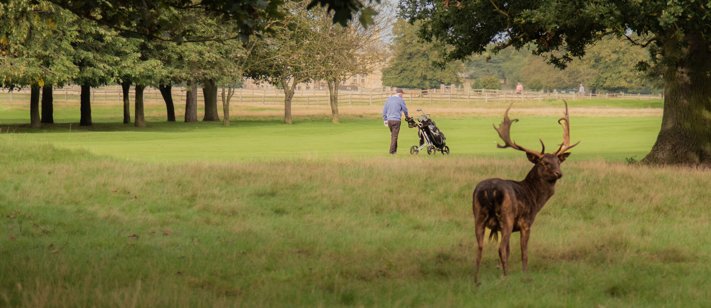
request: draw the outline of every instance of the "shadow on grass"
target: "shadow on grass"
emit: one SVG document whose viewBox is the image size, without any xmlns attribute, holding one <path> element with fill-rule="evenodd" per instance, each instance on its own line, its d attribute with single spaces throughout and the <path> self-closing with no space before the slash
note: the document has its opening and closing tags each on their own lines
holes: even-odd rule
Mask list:
<svg viewBox="0 0 711 308">
<path fill-rule="evenodd" d="M 84 132 L 176 132 L 188 132 L 206 128 L 215 128 L 236 129 L 254 127 L 259 127 L 281 125 L 285 125 L 281 119 L 265 118 L 263 119 L 254 119 L 231 121 L 230 126 L 224 126 L 222 121 L 204 122 L 147 122 L 145 127 L 137 127 L 132 123 L 128 124 L 112 122 L 104 122 L 94 123 L 90 126 L 82 126 L 77 123 L 61 123 L 49 124 L 43 123 L 40 128 L 33 128 L 28 124 L 0 124 L 0 133 L 61 133 Z M 300 119 L 294 122 L 293 126 L 308 121 L 319 122 L 330 122 L 330 119 L 321 119 Z"/>
</svg>

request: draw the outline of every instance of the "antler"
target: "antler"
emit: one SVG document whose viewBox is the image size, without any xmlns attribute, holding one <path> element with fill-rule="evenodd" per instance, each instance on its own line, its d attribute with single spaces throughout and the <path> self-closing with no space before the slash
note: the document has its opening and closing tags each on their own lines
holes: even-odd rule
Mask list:
<svg viewBox="0 0 711 308">
<path fill-rule="evenodd" d="M 580 141 L 575 144 L 570 145 L 570 123 L 568 109 L 567 101 L 563 100 L 565 104 L 565 116 L 557 121 L 563 128 L 563 142 L 555 153 L 555 155 L 560 155 L 571 149 L 580 143 Z"/>
<path fill-rule="evenodd" d="M 511 120 L 508 115 L 508 113 L 513 103 L 507 108 L 507 109 L 504 115 L 504 118 L 502 122 L 499 126 L 499 128 L 494 127 L 500 137 L 505 143 L 503 146 L 498 144 L 497 143 L 497 147 L 501 148 L 505 148 L 510 147 L 517 150 L 523 151 L 527 153 L 541 158 L 545 150 L 545 146 L 542 140 L 539 139 L 542 145 L 542 149 L 540 153 L 523 147 L 518 145 L 510 139 L 510 129 L 513 122 L 517 122 L 518 119 Z"/>
</svg>

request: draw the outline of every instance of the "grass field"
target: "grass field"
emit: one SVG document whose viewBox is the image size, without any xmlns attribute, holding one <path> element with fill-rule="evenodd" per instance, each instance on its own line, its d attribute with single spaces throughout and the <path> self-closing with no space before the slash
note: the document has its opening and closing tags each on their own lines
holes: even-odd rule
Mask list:
<svg viewBox="0 0 711 308">
<path fill-rule="evenodd" d="M 463 113 L 438 105 L 428 109 L 448 138 L 452 156 L 413 157 L 403 151 L 394 158 L 385 154 L 388 138 L 376 112 L 346 115 L 337 126 L 321 116 L 302 115 L 293 126 L 282 125 L 272 113 L 241 117 L 227 129 L 216 123 L 160 123 L 157 115 L 145 130 L 112 123 L 111 111 L 91 129 L 70 127 L 68 121 L 34 132 L 12 119 L 25 112 L 16 106 L 0 106 L 0 196 L 0 306 L 52 307 L 281 306 L 635 306 L 710 306 L 711 298 L 711 241 L 706 235 L 711 217 L 709 207 L 711 180 L 708 171 L 683 168 L 653 168 L 624 164 L 625 158 L 643 156 L 655 140 L 660 117 L 627 115 L 638 107 L 621 108 L 618 116 L 585 112 L 582 105 L 571 109 L 573 140 L 583 140 L 565 164 L 557 192 L 537 218 L 529 248 L 529 274 L 521 274 L 517 235 L 512 244 L 512 275 L 500 278 L 494 243 L 486 243 L 480 287 L 473 286 L 472 267 L 474 248 L 471 191 L 476 182 L 489 177 L 522 178 L 531 166 L 519 152 L 495 149 L 496 136 L 490 124 L 501 121 L 494 111 Z M 536 114 L 538 106 L 512 110 L 512 115 L 521 118 L 511 133 L 517 141 L 534 147 L 539 136 L 553 148 L 560 140 L 561 131 L 555 122 L 562 110 L 553 115 Z M 416 142 L 414 129 L 402 129 L 401 148 Z"/>
</svg>

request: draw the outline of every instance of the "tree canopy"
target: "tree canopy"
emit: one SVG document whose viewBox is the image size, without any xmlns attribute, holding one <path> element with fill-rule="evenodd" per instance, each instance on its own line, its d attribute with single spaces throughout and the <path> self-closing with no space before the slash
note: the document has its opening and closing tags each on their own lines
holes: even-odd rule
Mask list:
<svg viewBox="0 0 711 308">
<path fill-rule="evenodd" d="M 391 60 L 383 70 L 383 85 L 394 87 L 427 89 L 437 88 L 443 85 L 460 84 L 458 74 L 462 69 L 461 63 L 455 62 L 443 64 L 441 60 L 446 54 L 445 50 L 442 46 L 421 40 L 417 37 L 418 25 L 412 25 L 400 19 L 393 27 L 394 41 Z"/>
<path fill-rule="evenodd" d="M 619 92 L 623 91 L 650 92 L 658 88 L 658 84 L 636 69 L 639 62 L 647 59 L 648 54 L 643 48 L 634 45 L 625 39 L 611 37 L 602 39 L 589 47 L 584 58 L 574 59 L 564 71 L 545 63 L 545 58 L 532 54 L 527 46 L 519 50 L 509 47 L 496 53 L 486 52 L 481 55 L 470 56 L 465 62 L 468 75 L 474 81 L 474 85 L 482 85 L 484 80 L 493 80 L 493 78 L 503 81 L 504 88 L 511 88 L 518 82 L 522 82 L 527 89 L 548 91 L 577 89 L 580 83 L 584 84 L 587 89 L 599 92 Z"/>
<path fill-rule="evenodd" d="M 447 55 L 457 60 L 473 54 L 485 52 L 491 43 L 497 51 L 510 46 L 521 48 L 533 43 L 532 53 L 545 55 L 550 63 L 563 68 L 574 58 L 583 56 L 589 46 L 607 36 L 623 37 L 645 48 L 651 53 L 649 60 L 637 66 L 651 74 L 662 77 L 665 89 L 663 122 L 657 141 L 644 161 L 649 163 L 711 165 L 711 96 L 711 22 L 711 3 L 703 1 L 673 1 L 659 0 L 637 1 L 563 1 L 553 0 L 531 1 L 500 1 L 400 0 L 400 6 L 404 16 L 412 22 L 423 21 L 420 36 L 452 46 Z"/>
<path fill-rule="evenodd" d="M 105 0 L 101 1 L 85 0 L 50 0 L 51 2 L 72 12 L 83 18 L 114 29 L 123 35 L 138 36 L 155 40 L 167 40 L 175 42 L 217 40 L 224 38 L 191 32 L 190 26 L 190 15 L 184 12 L 197 11 L 221 19 L 229 20 L 237 25 L 233 37 L 247 40 L 250 35 L 264 29 L 270 20 L 279 19 L 284 17 L 281 7 L 291 1 L 287 0 L 160 0 L 147 1 L 141 0 Z M 381 0 L 369 0 L 365 3 L 360 0 L 310 0 L 308 9 L 318 6 L 324 7 L 332 14 L 333 22 L 344 24 L 357 17 L 363 23 L 368 24 L 376 13 L 371 5 Z"/>
</svg>

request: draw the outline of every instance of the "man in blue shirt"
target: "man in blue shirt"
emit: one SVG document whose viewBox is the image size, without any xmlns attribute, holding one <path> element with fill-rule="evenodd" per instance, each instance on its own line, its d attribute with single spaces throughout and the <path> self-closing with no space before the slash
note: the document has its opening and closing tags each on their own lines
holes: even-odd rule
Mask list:
<svg viewBox="0 0 711 308">
<path fill-rule="evenodd" d="M 408 117 L 408 111 L 405 102 L 402 97 L 404 93 L 403 89 L 397 88 L 392 96 L 389 96 L 386 101 L 383 110 L 383 115 L 384 125 L 390 129 L 391 135 L 391 140 L 389 154 L 396 154 L 397 150 L 397 141 L 401 124 L 401 114 L 404 113 L 406 118 Z"/>
</svg>

